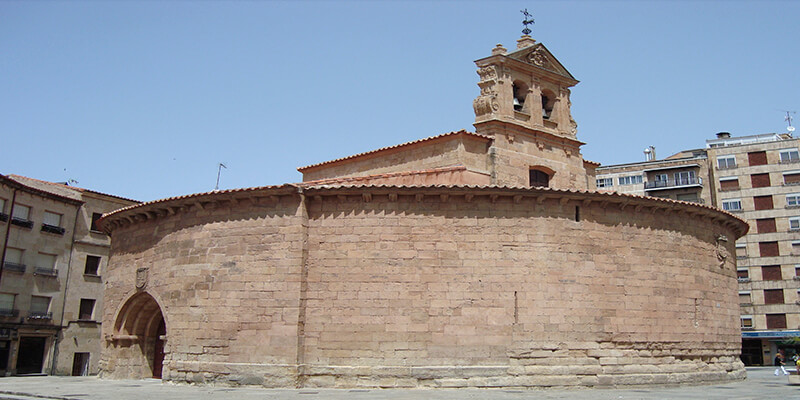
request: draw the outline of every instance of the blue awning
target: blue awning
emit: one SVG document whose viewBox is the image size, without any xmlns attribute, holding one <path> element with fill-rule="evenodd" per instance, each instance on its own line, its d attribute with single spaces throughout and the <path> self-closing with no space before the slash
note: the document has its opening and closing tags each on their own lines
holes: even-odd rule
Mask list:
<svg viewBox="0 0 800 400">
<path fill-rule="evenodd" d="M 800 337 L 800 331 L 794 330 L 792 331 L 762 331 L 742 332 L 742 338 L 777 338 L 796 337 Z"/>
</svg>

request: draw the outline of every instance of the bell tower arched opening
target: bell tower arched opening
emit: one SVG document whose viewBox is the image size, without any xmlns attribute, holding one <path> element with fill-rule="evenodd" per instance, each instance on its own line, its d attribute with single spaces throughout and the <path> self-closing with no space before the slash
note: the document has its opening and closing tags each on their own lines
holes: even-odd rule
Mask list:
<svg viewBox="0 0 800 400">
<path fill-rule="evenodd" d="M 115 321 L 112 339 L 115 348 L 128 356 L 123 368 L 128 370 L 127 376 L 132 377 L 145 378 L 149 377 L 161 378 L 165 354 L 166 334 L 166 325 L 161 308 L 155 299 L 149 294 L 145 292 L 140 292 L 128 299 L 119 311 Z"/>
</svg>

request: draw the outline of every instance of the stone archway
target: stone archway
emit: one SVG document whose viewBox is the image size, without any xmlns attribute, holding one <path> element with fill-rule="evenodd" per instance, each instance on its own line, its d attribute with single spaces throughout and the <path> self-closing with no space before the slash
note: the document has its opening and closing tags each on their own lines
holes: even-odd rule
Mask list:
<svg viewBox="0 0 800 400">
<path fill-rule="evenodd" d="M 153 296 L 144 291 L 134 295 L 127 300 L 120 310 L 115 321 L 113 338 L 115 347 L 120 358 L 117 365 L 127 372 L 115 371 L 115 374 L 121 373 L 130 378 L 161 378 L 165 351 L 166 331 L 166 325 L 161 308 Z"/>
</svg>

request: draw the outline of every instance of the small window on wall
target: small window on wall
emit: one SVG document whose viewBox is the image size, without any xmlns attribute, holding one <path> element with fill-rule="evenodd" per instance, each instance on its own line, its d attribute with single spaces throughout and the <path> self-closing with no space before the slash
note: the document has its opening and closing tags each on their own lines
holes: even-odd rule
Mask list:
<svg viewBox="0 0 800 400">
<path fill-rule="evenodd" d="M 753 188 L 767 187 L 771 186 L 771 183 L 769 173 L 763 173 L 759 174 L 751 174 L 751 184 Z"/>
<path fill-rule="evenodd" d="M 737 259 L 746 259 L 748 255 L 747 250 L 747 248 L 745 244 L 737 244 L 735 248 L 736 254 Z"/>
<path fill-rule="evenodd" d="M 786 329 L 787 327 L 786 318 L 786 314 L 766 314 L 767 329 Z"/>
<path fill-rule="evenodd" d="M 765 151 L 761 151 L 759 152 L 752 152 L 748 153 L 748 160 L 750 166 L 765 165 L 767 164 L 767 156 Z"/>
<path fill-rule="evenodd" d="M 718 169 L 727 169 L 736 168 L 736 163 L 735 156 L 731 155 L 727 155 L 729 156 L 723 156 L 717 157 L 717 165 Z"/>
<path fill-rule="evenodd" d="M 737 278 L 741 280 L 745 279 L 749 279 L 749 272 L 747 268 L 742 268 L 744 269 L 737 269 Z"/>
<path fill-rule="evenodd" d="M 56 265 L 57 259 L 57 255 L 53 254 L 42 253 L 38 253 L 35 268 L 34 273 L 38 275 L 44 275 L 53 276 L 57 275 Z"/>
<path fill-rule="evenodd" d="M 789 208 L 796 207 L 800 207 L 800 193 L 792 193 L 786 195 L 786 207 Z"/>
<path fill-rule="evenodd" d="M 796 231 L 800 230 L 800 217 L 790 217 L 789 220 L 789 230 L 792 231 Z"/>
<path fill-rule="evenodd" d="M 781 267 L 778 265 L 771 266 L 765 266 L 761 267 L 762 273 L 762 280 L 782 280 Z"/>
<path fill-rule="evenodd" d="M 618 184 L 620 185 L 624 185 L 639 184 L 643 183 L 643 177 L 640 175 L 633 175 L 631 176 L 627 176 L 619 177 L 618 180 Z"/>
<path fill-rule="evenodd" d="M 752 315 L 742 315 L 740 316 L 741 324 L 741 328 L 744 329 L 753 329 L 753 320 Z"/>
<path fill-rule="evenodd" d="M 104 215 L 101 213 L 94 213 L 92 214 L 91 225 L 90 230 L 96 232 L 100 232 L 99 228 L 97 225 L 97 221 Z"/>
<path fill-rule="evenodd" d="M 796 149 L 786 149 L 780 151 L 780 163 L 795 163 L 800 162 L 800 152 Z"/>
<path fill-rule="evenodd" d="M 595 180 L 598 188 L 612 187 L 613 185 L 613 179 L 611 178 L 599 178 Z"/>
<path fill-rule="evenodd" d="M 800 277 L 800 265 L 797 265 L 796 263 L 795 268 L 795 277 Z"/>
<path fill-rule="evenodd" d="M 62 216 L 61 214 L 45 211 L 43 218 L 43 222 L 41 230 L 44 232 L 59 234 L 63 234 L 66 230 L 61 226 L 62 220 Z"/>
<path fill-rule="evenodd" d="M 756 196 L 752 199 L 754 199 L 754 210 L 765 210 L 774 208 L 773 199 L 771 195 L 767 195 L 765 196 Z"/>
<path fill-rule="evenodd" d="M 553 109 L 555 101 L 555 95 L 551 92 L 546 90 L 541 92 L 542 113 L 543 119 L 550 119 Z"/>
<path fill-rule="evenodd" d="M 759 249 L 761 257 L 774 257 L 779 256 L 779 247 L 778 242 L 774 241 L 770 242 L 759 242 Z"/>
<path fill-rule="evenodd" d="M 2 198 L 0 198 L 0 221 L 7 221 L 8 217 L 6 213 L 6 209 L 5 204 L 6 206 L 6 200 Z"/>
<path fill-rule="evenodd" d="M 0 293 L 0 317 L 6 316 L 15 316 L 14 308 L 16 295 L 8 293 Z"/>
<path fill-rule="evenodd" d="M 31 296 L 31 299 L 29 313 L 29 318 L 34 318 L 47 319 L 51 318 L 50 309 L 49 311 L 51 298 L 43 296 Z"/>
<path fill-rule="evenodd" d="M 85 266 L 84 274 L 86 275 L 99 276 L 99 269 L 101 257 L 97 256 L 87 255 L 86 259 Z"/>
<path fill-rule="evenodd" d="M 776 222 L 774 218 L 767 218 L 763 219 L 757 219 L 756 221 L 757 233 L 772 233 L 777 231 L 776 226 Z"/>
<path fill-rule="evenodd" d="M 784 304 L 784 296 L 783 289 L 765 289 L 764 294 L 765 304 Z"/>
<path fill-rule="evenodd" d="M 800 171 L 794 170 L 796 171 L 789 171 L 782 173 L 784 185 L 800 185 Z"/>
<path fill-rule="evenodd" d="M 529 174 L 530 187 L 548 187 L 549 183 L 550 175 L 543 171 L 535 169 L 530 169 Z"/>
<path fill-rule="evenodd" d="M 93 316 L 95 304 L 95 299 L 81 299 L 80 303 L 79 316 L 79 320 L 93 320 Z"/>
<path fill-rule="evenodd" d="M 751 293 L 750 291 L 739 291 L 739 303 L 742 304 L 752 304 Z"/>
<path fill-rule="evenodd" d="M 791 243 L 792 249 L 792 255 L 800 255 L 800 241 L 794 241 Z"/>
<path fill-rule="evenodd" d="M 726 191 L 739 190 L 739 184 L 738 177 L 725 177 L 720 179 L 720 191 Z"/>
<path fill-rule="evenodd" d="M 30 207 L 24 205 L 18 204 L 14 204 L 12 210 L 11 223 L 18 226 L 26 228 L 32 228 L 33 224 L 29 218 L 30 214 Z"/>
<path fill-rule="evenodd" d="M 722 200 L 722 206 L 723 210 L 731 212 L 735 212 L 742 211 L 742 208 L 741 199 L 728 199 L 726 200 Z"/>
</svg>

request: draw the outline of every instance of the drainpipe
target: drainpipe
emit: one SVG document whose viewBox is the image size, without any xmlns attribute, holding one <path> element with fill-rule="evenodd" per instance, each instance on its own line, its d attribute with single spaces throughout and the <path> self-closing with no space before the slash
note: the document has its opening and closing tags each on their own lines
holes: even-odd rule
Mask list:
<svg viewBox="0 0 800 400">
<path fill-rule="evenodd" d="M 75 237 L 80 211 L 83 205 L 78 206 L 76 210 L 72 233 L 71 242 L 64 288 L 61 315 L 59 323 L 59 329 L 63 337 L 64 327 L 63 325 L 69 285 L 69 280 L 71 269 L 71 263 L 73 258 L 74 252 Z M 51 364 L 51 370 L 50 375 L 56 375 L 58 351 L 58 344 L 60 343 L 58 334 L 57 333 L 53 345 L 53 356 Z"/>
<path fill-rule="evenodd" d="M 17 192 L 16 187 L 12 192 L 12 198 L 8 216 L 10 217 L 6 223 L 6 228 L 3 246 L 2 249 L 2 255 L 0 255 L 0 264 L 4 263 L 10 231 L 12 214 Z M 0 284 L 2 281 L 2 274 L 3 270 L 2 265 L 0 265 Z"/>
</svg>

